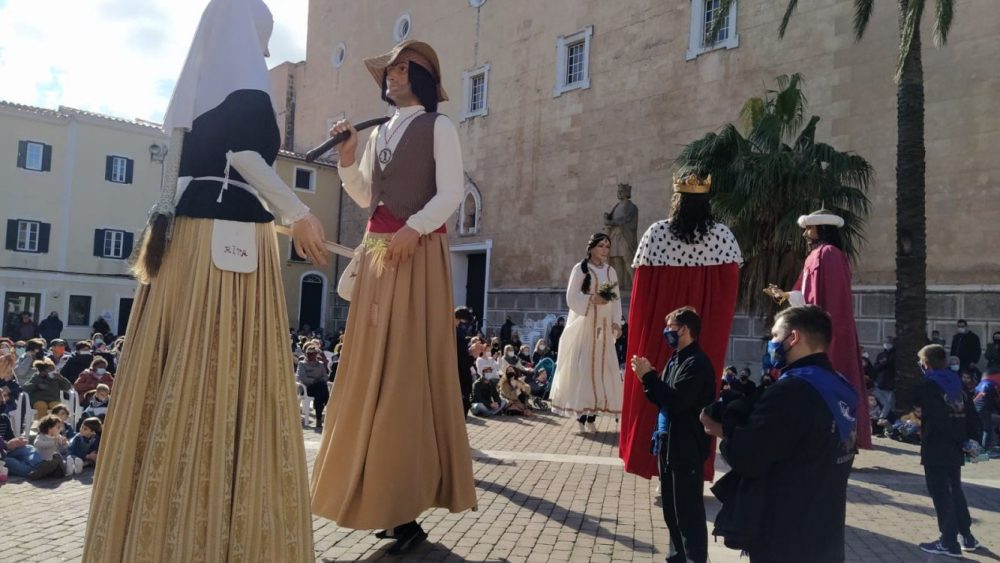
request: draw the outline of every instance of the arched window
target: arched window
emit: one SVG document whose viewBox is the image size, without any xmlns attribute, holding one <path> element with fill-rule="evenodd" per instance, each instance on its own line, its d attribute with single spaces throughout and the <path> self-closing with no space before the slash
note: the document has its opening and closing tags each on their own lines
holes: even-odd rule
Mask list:
<svg viewBox="0 0 1000 563">
<path fill-rule="evenodd" d="M 482 205 L 481 196 L 477 187 L 467 178 L 465 195 L 459 208 L 457 229 L 460 236 L 469 236 L 479 233 L 481 222 Z"/>
</svg>

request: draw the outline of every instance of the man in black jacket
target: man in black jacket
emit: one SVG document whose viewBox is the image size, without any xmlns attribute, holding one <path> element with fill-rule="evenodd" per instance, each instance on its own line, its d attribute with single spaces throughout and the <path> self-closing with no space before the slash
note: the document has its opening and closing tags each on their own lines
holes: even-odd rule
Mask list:
<svg viewBox="0 0 1000 563">
<path fill-rule="evenodd" d="M 947 357 L 944 348 L 938 345 L 928 345 L 918 352 L 919 363 L 926 376 L 917 388 L 914 404 L 921 407 L 921 463 L 924 469 L 926 483 L 933 502 L 941 535 L 938 540 L 918 545 L 924 552 L 962 558 L 962 550 L 974 552 L 980 545 L 971 532 L 971 519 L 961 483 L 961 468 L 964 463 L 964 443 L 970 439 L 979 439 L 981 431 L 972 400 L 963 390 L 959 376 L 947 368 Z M 961 544 L 957 539 L 961 533 Z"/>
<path fill-rule="evenodd" d="M 965 371 L 971 364 L 975 364 L 980 360 L 982 353 L 982 348 L 979 336 L 974 332 L 968 330 L 967 322 L 961 318 L 957 323 L 957 333 L 954 335 L 951 343 L 950 354 L 960 359 L 960 370 Z"/>
<path fill-rule="evenodd" d="M 659 466 L 663 513 L 669 531 L 671 553 L 667 559 L 667 563 L 686 562 L 704 563 L 707 559 L 707 533 L 703 494 L 703 465 L 709 454 L 711 442 L 698 420 L 701 410 L 712 403 L 715 397 L 715 371 L 708 357 L 700 348 L 697 341 L 701 330 L 701 319 L 691 307 L 685 307 L 667 314 L 664 336 L 671 348 L 675 350 L 662 375 L 657 373 L 646 358 L 636 357 L 632 359 L 632 368 L 641 380 L 646 398 L 660 407 L 658 426 L 653 438 Z"/>
<path fill-rule="evenodd" d="M 781 370 L 782 377 L 761 393 L 755 403 L 746 410 L 736 408 L 736 401 L 724 412 L 721 423 L 704 413 L 701 418 L 706 432 L 722 438 L 720 452 L 743 482 L 732 502 L 743 510 L 756 514 L 758 523 L 766 514 L 766 524 L 743 530 L 740 547 L 747 550 L 752 563 L 785 562 L 833 563 L 845 561 L 844 549 L 847 482 L 856 450 L 857 421 L 856 416 L 857 395 L 850 383 L 834 371 L 826 352 L 832 337 L 832 322 L 822 309 L 811 306 L 786 308 L 777 315 L 768 347 L 774 365 Z M 742 410 L 749 413 L 746 417 L 729 416 Z M 723 511 L 730 501 L 724 498 Z"/>
</svg>

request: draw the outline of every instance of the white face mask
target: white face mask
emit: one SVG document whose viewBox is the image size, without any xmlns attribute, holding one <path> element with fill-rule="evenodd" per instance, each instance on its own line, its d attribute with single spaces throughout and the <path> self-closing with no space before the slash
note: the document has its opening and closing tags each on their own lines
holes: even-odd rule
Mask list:
<svg viewBox="0 0 1000 563">
<path fill-rule="evenodd" d="M 958 329 L 958 333 L 963 334 L 967 332 L 967 327 L 959 327 Z"/>
<path fill-rule="evenodd" d="M 890 350 L 893 346 L 893 345 L 889 343 L 885 343 L 884 342 L 883 347 L 886 351 Z"/>
<path fill-rule="evenodd" d="M 101 375 L 102 376 L 106 374 L 106 368 L 97 368 L 96 371 L 97 375 Z"/>
<path fill-rule="evenodd" d="M 16 354 L 19 358 L 24 356 L 26 352 L 26 348 L 19 347 L 14 349 Z"/>
</svg>

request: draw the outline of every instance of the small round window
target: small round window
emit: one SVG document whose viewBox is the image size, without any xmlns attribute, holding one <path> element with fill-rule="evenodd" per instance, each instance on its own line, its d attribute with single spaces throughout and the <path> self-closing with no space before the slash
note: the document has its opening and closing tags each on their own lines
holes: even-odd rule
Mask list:
<svg viewBox="0 0 1000 563">
<path fill-rule="evenodd" d="M 397 20 L 394 27 L 394 40 L 398 42 L 404 40 L 409 36 L 411 29 L 411 17 L 409 13 L 403 13 Z"/>
<path fill-rule="evenodd" d="M 346 56 L 346 45 L 341 41 L 336 47 L 333 52 L 331 59 L 332 64 L 334 68 L 340 68 L 343 64 L 345 60 Z"/>
</svg>

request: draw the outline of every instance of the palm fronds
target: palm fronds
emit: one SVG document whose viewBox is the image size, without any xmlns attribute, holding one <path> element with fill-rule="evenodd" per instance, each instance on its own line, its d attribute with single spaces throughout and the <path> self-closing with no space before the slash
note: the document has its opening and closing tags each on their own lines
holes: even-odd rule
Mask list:
<svg viewBox="0 0 1000 563">
<path fill-rule="evenodd" d="M 864 243 L 862 228 L 872 206 L 866 193 L 875 176 L 871 165 L 859 155 L 838 151 L 828 144 L 815 142 L 818 116 L 811 116 L 804 127 L 807 104 L 802 88 L 803 80 L 799 75 L 778 77 L 779 89 L 748 101 L 741 112 L 743 132 L 732 123 L 685 146 L 676 160 L 679 173 L 690 171 L 713 174 L 713 211 L 718 219 L 732 229 L 744 253 L 740 302 L 752 314 L 773 313 L 774 303 L 761 292 L 770 282 L 789 288 L 799 274 L 806 250 L 796 218 L 823 205 L 844 217 L 846 224 L 842 231 L 847 255 L 856 260 Z"/>
</svg>

